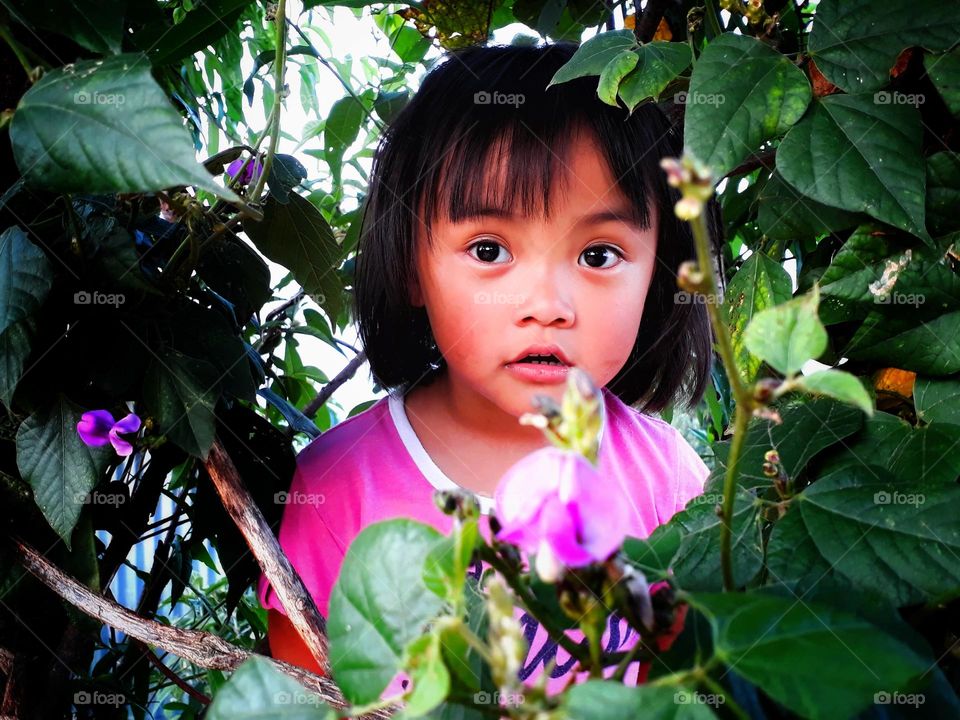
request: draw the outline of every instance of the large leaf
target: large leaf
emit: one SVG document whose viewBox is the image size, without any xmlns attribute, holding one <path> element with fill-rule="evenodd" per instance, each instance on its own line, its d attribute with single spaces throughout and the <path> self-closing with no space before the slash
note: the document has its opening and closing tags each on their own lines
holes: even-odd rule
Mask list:
<svg viewBox="0 0 960 720">
<path fill-rule="evenodd" d="M 649 98 L 659 99 L 660 95 L 669 84 L 689 66 L 692 61 L 692 52 L 687 44 L 676 42 L 655 41 L 641 45 L 635 52 L 639 59 L 635 69 L 620 82 L 619 94 L 631 113 L 640 102 Z"/>
<path fill-rule="evenodd" d="M 829 566 L 851 579 L 856 585 L 882 595 L 898 606 L 935 599 L 942 595 L 955 595 L 960 589 L 960 527 L 955 520 L 960 488 L 954 483 L 936 483 L 895 479 L 878 466 L 848 466 L 819 479 L 795 499 L 806 531 Z M 770 546 L 775 549 L 780 538 L 774 531 Z"/>
<path fill-rule="evenodd" d="M 35 328 L 35 315 L 46 298 L 52 285 L 52 272 L 49 261 L 43 251 L 31 242 L 19 227 L 13 225 L 0 235 L 0 349 L 3 359 L 0 369 L 0 400 L 9 407 L 17 384 L 23 373 L 31 348 L 31 341 Z"/>
<path fill-rule="evenodd" d="M 215 419 L 214 410 L 219 394 L 219 372 L 211 363 L 167 348 L 153 357 L 147 371 L 144 386 L 144 400 L 149 411 L 159 426 L 160 431 L 188 453 L 205 459 L 213 442 L 215 433 Z"/>
<path fill-rule="evenodd" d="M 648 718 L 660 720 L 706 720 L 717 717 L 709 705 L 701 702 L 687 689 L 674 686 L 651 686 L 629 687 L 617 682 L 598 680 L 590 680 L 573 686 L 563 699 L 564 717 L 579 720 L 621 720 L 625 718 Z M 716 702 L 723 702 L 722 698 Z"/>
<path fill-rule="evenodd" d="M 685 533 L 672 565 L 679 586 L 686 590 L 722 590 L 722 577 L 719 548 L 722 521 L 716 510 L 717 505 L 722 502 L 722 496 L 716 493 L 707 493 L 691 500 L 685 509 L 673 517 L 670 522 L 670 526 L 679 525 Z M 755 497 L 748 491 L 738 488 L 734 503 L 732 530 L 732 558 L 734 581 L 737 586 L 743 586 L 760 570 L 762 563 L 762 553 Z"/>
<path fill-rule="evenodd" d="M 917 377 L 914 386 L 914 400 L 918 419 L 926 423 L 941 422 L 960 424 L 960 379 L 955 377 L 947 378 L 939 378 Z"/>
<path fill-rule="evenodd" d="M 581 77 L 601 74 L 606 66 L 624 51 L 636 48 L 638 44 L 632 31 L 625 29 L 600 33 L 581 44 L 569 61 L 556 72 L 547 87 Z"/>
<path fill-rule="evenodd" d="M 805 392 L 830 397 L 857 406 L 869 415 L 873 413 L 873 402 L 868 392 L 859 378 L 851 373 L 833 369 L 827 369 L 799 377 L 797 383 L 798 388 Z"/>
<path fill-rule="evenodd" d="M 94 61 L 82 61 L 49 72 L 22 97 L 10 126 L 11 140 L 17 165 L 30 182 L 60 192 L 104 193 L 153 191 L 180 185 L 192 185 L 229 200 L 239 199 L 233 192 L 214 183 L 210 174 L 196 161 L 190 135 L 164 91 L 152 78 L 149 64 L 142 55 L 127 54 Z"/>
<path fill-rule="evenodd" d="M 826 349 L 828 337 L 818 315 L 819 290 L 815 284 L 812 292 L 789 301 L 763 310 L 753 317 L 743 334 L 743 342 L 748 351 L 785 375 L 792 375 L 798 372 L 807 361 L 818 358 Z"/>
<path fill-rule="evenodd" d="M 685 103 L 684 137 L 686 146 L 697 158 L 711 167 L 715 178 L 723 176 L 752 153 L 757 152 L 764 141 L 780 136 L 801 118 L 811 98 L 811 88 L 805 76 L 788 58 L 750 36 L 727 33 L 711 42 L 695 63 Z"/>
<path fill-rule="evenodd" d="M 924 56 L 924 66 L 928 75 L 940 94 L 953 116 L 960 116 L 960 47 L 942 55 L 936 55 L 928 54 Z"/>
<path fill-rule="evenodd" d="M 144 51 L 154 65 L 173 64 L 198 52 L 209 46 L 226 34 L 235 32 L 234 26 L 245 8 L 251 4 L 253 0 L 206 0 L 201 3 L 194 3 L 182 21 L 171 27 L 163 23 L 156 22 L 147 24 L 133 36 L 134 43 Z"/>
<path fill-rule="evenodd" d="M 891 692 L 905 688 L 911 680 L 927 671 L 934 662 L 864 619 L 829 606 L 770 594 L 748 593 L 694 594 L 689 602 L 712 618 L 715 655 L 739 674 L 760 687 L 769 695 L 801 716 L 814 719 L 849 717 L 870 706 L 879 691 Z"/>
<path fill-rule="evenodd" d="M 960 229 L 960 221 L 956 209 L 960 203 L 960 154 L 946 151 L 934 154 L 927 158 L 927 192 L 926 209 L 928 226 L 932 234 L 936 236 L 952 231 Z"/>
<path fill-rule="evenodd" d="M 203 246 L 196 272 L 210 288 L 222 296 L 233 305 L 237 322 L 241 326 L 271 298 L 270 269 L 259 255 L 239 238 L 229 233 L 217 241 Z"/>
<path fill-rule="evenodd" d="M 776 166 L 783 178 L 802 194 L 824 204 L 855 212 L 862 212 L 930 241 L 925 226 L 925 172 L 920 150 L 921 132 L 920 116 L 916 108 L 901 104 L 877 104 L 872 95 L 852 95 L 834 94 L 815 101 L 807 115 L 787 133 L 777 151 Z"/>
<path fill-rule="evenodd" d="M 343 561 L 339 575 L 330 597 L 328 628 L 331 665 L 336 682 L 350 703 L 361 704 L 376 700 L 401 668 L 407 645 L 422 634 L 425 624 L 439 612 L 444 602 L 426 587 L 423 577 L 425 559 L 432 548 L 442 537 L 435 529 L 409 519 L 396 519 L 367 526 L 352 542 Z"/>
<path fill-rule="evenodd" d="M 256 718 L 264 720 L 333 720 L 338 716 L 316 694 L 312 693 L 265 658 L 255 655 L 243 663 L 218 690 L 205 715 L 208 720 L 237 720 L 241 718 Z"/>
<path fill-rule="evenodd" d="M 731 333 L 731 339 L 737 366 L 746 382 L 752 382 L 757 378 L 763 361 L 749 352 L 745 345 L 743 335 L 748 324 L 755 314 L 763 310 L 788 301 L 792 294 L 791 278 L 780 264 L 761 252 L 754 252 L 744 263 L 728 284 L 723 303 L 724 316 Z"/>
<path fill-rule="evenodd" d="M 125 4 L 120 0 L 109 0 L 92 4 L 69 0 L 55 0 L 39 3 L 28 0 L 4 0 L 3 4 L 18 22 L 33 29 L 42 28 L 69 37 L 81 46 L 98 54 L 117 54 L 121 49 Z"/>
<path fill-rule="evenodd" d="M 931 50 L 946 50 L 955 44 L 960 32 L 960 22 L 954 6 L 941 0 L 919 0 L 879 3 L 868 0 L 821 0 L 817 6 L 808 48 L 820 71 L 834 84 L 849 93 L 878 90 L 890 80 L 890 72 L 902 50 L 911 46 L 921 46 Z"/>
<path fill-rule="evenodd" d="M 751 421 L 739 461 L 739 484 L 747 488 L 769 487 L 772 481 L 763 474 L 764 455 L 768 449 L 776 449 L 785 473 L 791 478 L 796 478 L 814 456 L 832 445 L 843 442 L 864 425 L 863 415 L 858 409 L 828 398 L 817 399 L 792 404 L 780 410 L 782 421 L 779 425 L 760 417 Z M 730 445 L 729 440 L 713 444 L 719 468 L 726 468 Z M 707 492 L 717 491 L 713 484 L 707 486 Z"/>
<path fill-rule="evenodd" d="M 341 260 L 340 250 L 330 227 L 318 209 L 306 199 L 292 192 L 287 203 L 281 204 L 271 196 L 266 200 L 263 221 L 244 220 L 243 228 L 256 246 L 265 256 L 289 269 L 296 280 L 326 312 L 334 323 L 343 306 L 341 282 L 336 272 Z"/>
<path fill-rule="evenodd" d="M 35 501 L 50 525 L 70 548 L 72 533 L 88 494 L 99 481 L 111 457 L 112 445 L 92 449 L 84 444 L 77 430 L 77 425 L 85 411 L 60 394 L 53 405 L 26 418 L 18 429 L 16 438 L 17 466 L 21 475 L 32 487 Z"/>
<path fill-rule="evenodd" d="M 779 172 L 774 171 L 769 180 L 759 192 L 757 223 L 763 233 L 774 239 L 794 241 L 803 237 L 811 237 L 827 233 L 840 231 L 856 225 L 858 220 L 856 214 L 826 205 L 803 196 L 783 180 Z"/>
</svg>

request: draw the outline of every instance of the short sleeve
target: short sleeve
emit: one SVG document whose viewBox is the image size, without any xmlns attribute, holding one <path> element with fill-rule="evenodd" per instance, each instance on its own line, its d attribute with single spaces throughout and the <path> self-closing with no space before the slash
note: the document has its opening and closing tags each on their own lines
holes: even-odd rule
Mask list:
<svg viewBox="0 0 960 720">
<path fill-rule="evenodd" d="M 710 469 L 699 455 L 687 441 L 680 432 L 675 430 L 676 450 L 676 466 L 677 490 L 676 494 L 674 512 L 678 512 L 684 509 L 689 500 L 703 493 L 705 483 L 710 473 Z"/>
<path fill-rule="evenodd" d="M 298 457 L 297 465 L 289 492 L 275 495 L 277 502 L 285 503 L 278 538 L 281 548 L 299 574 L 322 615 L 326 616 L 330 591 L 336 579 L 349 542 L 340 528 L 331 526 L 336 524 L 329 521 L 339 518 L 346 522 L 350 516 L 349 512 L 344 514 L 342 506 L 348 503 L 342 492 L 331 492 L 341 489 L 342 483 L 319 483 L 313 473 L 317 465 L 314 461 L 305 463 L 310 453 L 305 449 Z M 286 611 L 262 572 L 258 582 L 258 599 L 262 607 L 275 609 L 286 615 Z"/>
</svg>

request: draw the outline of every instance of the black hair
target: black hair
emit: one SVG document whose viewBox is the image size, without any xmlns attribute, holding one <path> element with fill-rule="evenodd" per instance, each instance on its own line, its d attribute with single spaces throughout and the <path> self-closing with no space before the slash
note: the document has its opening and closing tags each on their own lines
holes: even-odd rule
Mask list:
<svg viewBox="0 0 960 720">
<path fill-rule="evenodd" d="M 682 154 L 682 135 L 657 105 L 646 101 L 630 114 L 598 99 L 596 75 L 546 87 L 556 72 L 577 51 L 575 43 L 561 42 L 539 46 L 473 46 L 454 52 L 425 76 L 420 89 L 384 132 L 374 156 L 358 248 L 354 293 L 354 314 L 375 382 L 389 389 L 429 383 L 445 370 L 445 362 L 434 342 L 425 308 L 412 306 L 409 292 L 416 275 L 416 238 L 421 216 L 431 243 L 430 225 L 437 216 L 459 221 L 481 206 L 505 207 L 529 214 L 549 212 L 550 187 L 565 175 L 557 170 L 579 130 L 591 132 L 642 228 L 650 228 L 649 202 L 656 206 L 659 223 L 655 266 L 635 344 L 626 364 L 606 386 L 625 403 L 653 413 L 683 399 L 692 408 L 704 394 L 712 363 L 711 329 L 704 304 L 677 302 L 676 272 L 682 261 L 696 258 L 690 226 L 677 219 L 672 209 L 680 194 L 668 185 L 659 159 Z M 502 193 L 485 185 L 486 163 L 508 156 Z M 715 243 L 720 230 L 716 200 L 711 200 L 708 217 Z"/>
</svg>

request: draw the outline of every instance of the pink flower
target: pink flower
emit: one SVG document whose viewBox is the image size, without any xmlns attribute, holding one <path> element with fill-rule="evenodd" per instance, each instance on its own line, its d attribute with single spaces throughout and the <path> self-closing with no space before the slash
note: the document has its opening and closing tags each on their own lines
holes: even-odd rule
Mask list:
<svg viewBox="0 0 960 720">
<path fill-rule="evenodd" d="M 142 421 L 135 413 L 130 413 L 120 420 L 116 422 L 109 411 L 103 409 L 84 412 L 77 426 L 77 430 L 83 442 L 90 447 L 99 447 L 108 443 L 112 444 L 118 455 L 123 456 L 129 456 L 133 449 L 131 444 L 120 437 L 120 433 L 131 433 L 139 430 Z"/>
<path fill-rule="evenodd" d="M 495 497 L 496 516 L 501 525 L 496 539 L 517 546 L 528 553 L 537 554 L 537 571 L 545 579 L 557 578 L 562 567 L 578 567 L 605 560 L 620 547 L 629 531 L 631 504 L 622 486 L 606 480 L 581 454 L 555 447 L 547 447 L 526 456 L 508 470 L 500 480 Z"/>
</svg>

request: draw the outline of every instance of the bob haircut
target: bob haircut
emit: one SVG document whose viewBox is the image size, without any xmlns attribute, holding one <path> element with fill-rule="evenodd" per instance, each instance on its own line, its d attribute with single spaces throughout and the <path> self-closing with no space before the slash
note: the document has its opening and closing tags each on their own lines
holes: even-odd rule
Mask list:
<svg viewBox="0 0 960 720">
<path fill-rule="evenodd" d="M 627 362 L 607 385 L 625 404 L 653 413 L 683 399 L 692 408 L 703 395 L 712 365 L 711 329 L 703 303 L 677 302 L 676 272 L 682 261 L 696 257 L 690 226 L 677 219 L 672 209 L 680 194 L 668 185 L 659 159 L 682 154 L 682 137 L 655 103 L 643 103 L 632 114 L 599 101 L 596 76 L 581 78 L 546 88 L 553 76 L 578 48 L 574 43 L 562 42 L 538 46 L 473 46 L 455 52 L 426 75 L 418 92 L 388 127 L 375 152 L 358 247 L 354 293 L 355 316 L 374 380 L 383 387 L 407 390 L 420 383 L 428 384 L 445 370 L 445 362 L 434 341 L 425 309 L 411 306 L 409 290 L 416 275 L 415 245 L 421 216 L 431 244 L 431 221 L 441 216 L 457 222 L 484 206 L 541 217 L 549 213 L 550 187 L 564 175 L 560 166 L 579 130 L 591 133 L 642 229 L 651 227 L 650 204 L 659 218 L 655 267 L 634 346 Z M 719 232 L 716 201 L 712 199 L 707 213 L 715 243 Z M 503 183 L 484 183 L 490 167 L 507 167 Z"/>
</svg>

